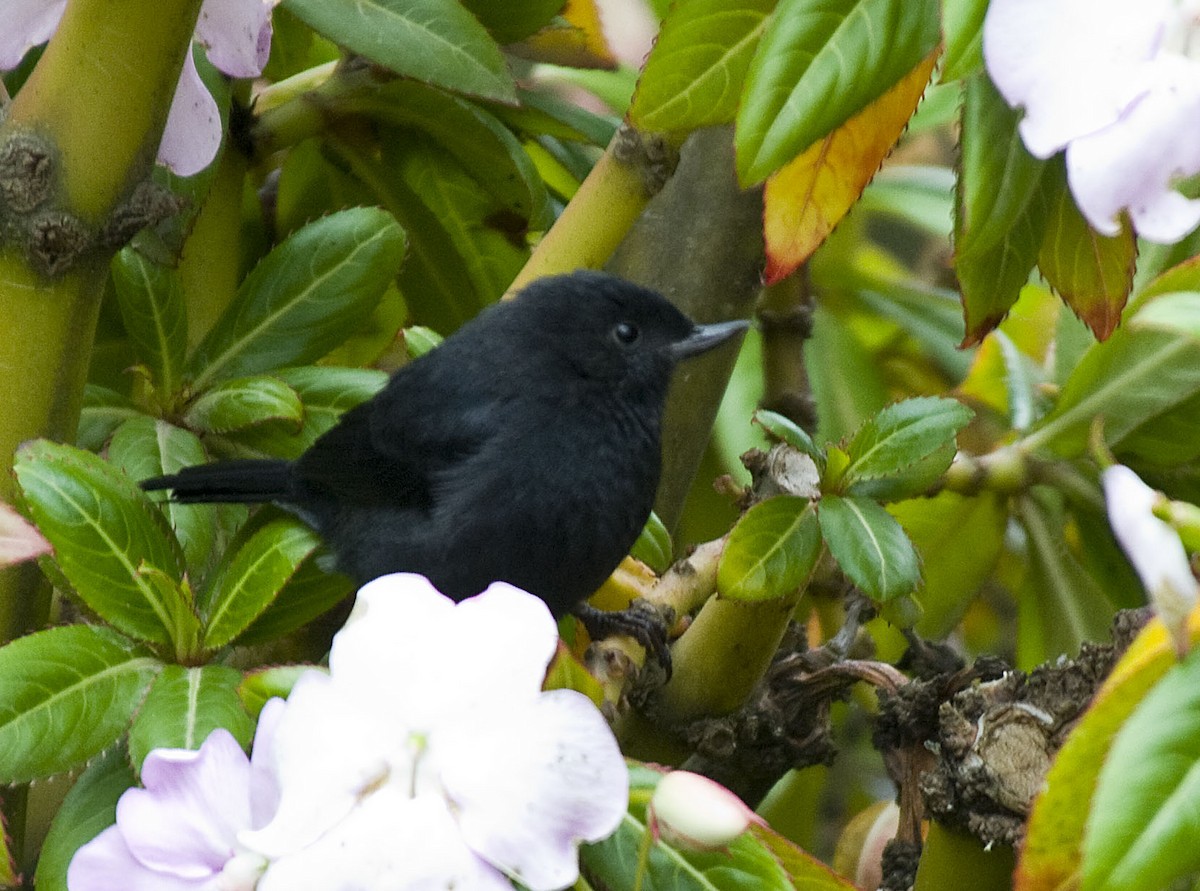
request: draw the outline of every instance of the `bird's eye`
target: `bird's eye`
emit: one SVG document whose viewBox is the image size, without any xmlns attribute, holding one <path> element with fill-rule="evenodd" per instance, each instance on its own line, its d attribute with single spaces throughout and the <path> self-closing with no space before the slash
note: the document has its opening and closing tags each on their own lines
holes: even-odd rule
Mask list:
<svg viewBox="0 0 1200 891">
<path fill-rule="evenodd" d="M 626 346 L 634 344 L 640 337 L 640 330 L 635 324 L 625 321 L 621 321 L 612 329 L 612 335 L 617 342 Z"/>
</svg>

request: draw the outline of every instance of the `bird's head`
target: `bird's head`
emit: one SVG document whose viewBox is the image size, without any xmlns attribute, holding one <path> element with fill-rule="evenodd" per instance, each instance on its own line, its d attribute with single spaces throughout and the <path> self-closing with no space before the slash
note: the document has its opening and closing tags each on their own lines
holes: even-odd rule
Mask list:
<svg viewBox="0 0 1200 891">
<path fill-rule="evenodd" d="M 515 301 L 528 316 L 530 331 L 580 376 L 623 392 L 642 390 L 648 395 L 664 393 L 674 365 L 680 360 L 706 351 L 747 329 L 744 320 L 699 326 L 657 292 L 611 275 L 593 271 L 579 271 L 571 274 L 540 279 L 524 289 Z"/>
</svg>

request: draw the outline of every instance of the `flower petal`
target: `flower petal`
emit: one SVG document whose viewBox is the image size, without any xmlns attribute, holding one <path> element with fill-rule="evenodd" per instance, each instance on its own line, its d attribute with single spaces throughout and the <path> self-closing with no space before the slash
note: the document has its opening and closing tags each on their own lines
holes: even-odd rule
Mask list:
<svg viewBox="0 0 1200 891">
<path fill-rule="evenodd" d="M 179 176 L 190 176 L 207 167 L 215 158 L 221 143 L 222 125 L 218 106 L 199 76 L 189 47 L 174 96 L 156 159 Z"/>
<path fill-rule="evenodd" d="M 1080 136 L 1097 131 L 1113 122 L 1135 97 L 1129 90 L 1131 72 L 1155 54 L 1162 38 L 1163 23 L 1171 11 L 1171 0 L 1144 0 L 1135 4 L 1124 0 L 992 0 L 983 27 L 983 49 L 989 75 L 1010 105 L 1027 110 L 1019 130 L 1030 153 L 1045 159 Z"/>
<path fill-rule="evenodd" d="M 1070 187 L 1082 211 L 1096 230 L 1112 236 L 1120 230 L 1115 215 L 1127 208 L 1138 235 L 1152 241 L 1172 244 L 1200 224 L 1200 200 L 1189 200 L 1171 187 L 1176 180 L 1200 172 L 1200 64 L 1177 57 L 1163 57 L 1144 73 L 1147 84 L 1144 94 L 1114 124 L 1070 144 L 1066 157 Z"/>
<path fill-rule="evenodd" d="M 267 701 L 260 712 L 250 762 L 250 804 L 251 814 L 249 826 L 253 830 L 265 826 L 278 810 L 280 795 L 279 781 L 275 771 L 274 748 L 275 734 L 285 709 L 285 701 L 277 696 Z"/>
<path fill-rule="evenodd" d="M 109 827 L 77 850 L 67 869 L 67 886 L 70 891 L 201 891 L 203 883 L 151 870 L 136 859 L 126 845 L 119 828 L 115 825 Z"/>
<path fill-rule="evenodd" d="M 224 73 L 234 77 L 253 77 L 259 75 L 268 61 L 272 36 L 271 13 L 278 0 L 204 0 L 196 27 L 196 38 L 206 47 L 208 59 Z"/>
<path fill-rule="evenodd" d="M 430 729 L 449 717 L 479 710 L 501 711 L 514 704 L 533 700 L 539 693 L 546 669 L 557 644 L 557 626 L 542 600 L 505 583 L 495 583 L 481 594 L 455 605 L 420 575 L 394 574 L 377 579 L 360 589 L 354 614 L 335 638 L 330 657 L 331 674 L 348 692 L 372 704 L 384 702 L 412 728 Z"/>
<path fill-rule="evenodd" d="M 582 841 L 596 841 L 613 833 L 625 812 L 628 798 L 628 773 L 614 737 L 598 710 L 586 697 L 572 690 L 548 691 L 527 709 L 509 714 L 507 723 L 463 728 L 464 732 L 436 741 L 443 785 L 455 811 L 464 840 L 472 849 L 534 891 L 548 891 L 570 885 L 578 876 L 577 845 Z"/>
<path fill-rule="evenodd" d="M 143 789 L 129 789 L 117 804 L 117 823 L 133 856 L 148 867 L 183 878 L 197 879 L 216 874 L 233 855 L 237 831 L 249 826 L 249 760 L 229 731 L 214 729 L 198 751 L 179 749 L 153 749 L 142 766 Z"/>
<path fill-rule="evenodd" d="M 57 27 L 66 6 L 65 0 L 4 0 L 0 4 L 4 25 L 0 30 L 0 70 L 14 69 L 32 47 L 47 42 Z"/>
<path fill-rule="evenodd" d="M 273 863 L 260 881 L 257 891 L 294 891 L 299 888 L 318 888 L 324 891 L 355 891 L 359 889 L 392 888 L 408 891 L 442 891 L 451 887 L 475 891 L 512 891 L 510 883 L 499 873 L 476 856 L 466 847 L 444 803 L 434 797 L 409 798 L 396 786 L 387 786 L 370 795 L 348 816 L 317 842 Z"/>
<path fill-rule="evenodd" d="M 0 567 L 6 566 L 32 559 L 50 552 L 53 548 L 37 529 L 6 503 L 0 502 Z"/>
<path fill-rule="evenodd" d="M 314 670 L 304 674 L 296 683 L 272 735 L 270 750 L 263 749 L 264 768 L 275 771 L 280 791 L 278 807 L 269 823 L 256 831 L 242 832 L 238 838 L 244 846 L 272 858 L 287 854 L 311 843 L 350 812 L 365 792 L 387 780 L 393 753 L 403 742 L 391 725 L 375 720 L 379 713 L 389 711 L 378 701 L 372 711 L 359 706 L 356 697 L 348 696 L 322 672 Z"/>
</svg>

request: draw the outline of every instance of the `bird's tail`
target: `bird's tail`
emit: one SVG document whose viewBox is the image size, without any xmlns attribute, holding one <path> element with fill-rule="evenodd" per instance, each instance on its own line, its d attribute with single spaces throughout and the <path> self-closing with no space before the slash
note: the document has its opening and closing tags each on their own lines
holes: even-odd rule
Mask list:
<svg viewBox="0 0 1200 891">
<path fill-rule="evenodd" d="M 184 468 L 177 473 L 144 480 L 141 485 L 144 490 L 171 489 L 173 501 L 184 503 L 223 502 L 255 503 L 286 500 L 288 494 L 291 468 L 290 462 L 276 459 L 226 461 Z"/>
</svg>

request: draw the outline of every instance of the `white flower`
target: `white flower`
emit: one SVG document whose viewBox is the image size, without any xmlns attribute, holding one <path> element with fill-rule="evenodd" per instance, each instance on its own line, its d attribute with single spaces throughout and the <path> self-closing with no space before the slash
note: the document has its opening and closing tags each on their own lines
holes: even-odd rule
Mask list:
<svg viewBox="0 0 1200 891">
<path fill-rule="evenodd" d="M 1043 159 L 1065 148 L 1069 186 L 1080 208 L 1094 229 L 1111 236 L 1119 232 L 1118 213 L 1128 211 L 1138 235 L 1164 244 L 1176 241 L 1200 224 L 1200 201 L 1187 199 L 1172 187 L 1177 180 L 1200 171 L 1200 2 L 1185 0 L 991 0 L 983 28 L 984 57 L 991 77 L 1010 105 L 1025 107 L 1020 133 L 1030 153 Z"/>
<path fill-rule="evenodd" d="M 296 683 L 277 731 L 272 756 L 282 791 L 277 816 L 261 830 L 241 833 L 240 842 L 274 861 L 260 881 L 259 891 L 288 891 L 300 887 L 343 889 L 375 887 L 509 889 L 507 874 L 534 891 L 548 891 L 570 885 L 578 875 L 577 844 L 604 838 L 617 828 L 628 799 L 627 771 L 613 736 L 595 706 L 583 695 L 565 690 L 542 692 L 541 683 L 557 642 L 556 624 L 540 599 L 500 582 L 478 596 L 456 604 L 436 591 L 422 576 L 399 574 L 380 578 L 361 589 L 354 614 L 333 642 L 329 674 L 309 672 Z"/>
<path fill-rule="evenodd" d="M 208 58 L 219 70 L 233 77 L 253 77 L 259 75 L 268 60 L 271 40 L 271 11 L 280 0 L 204 0 L 196 27 L 195 39 L 205 47 Z M 158 152 L 158 161 L 180 176 L 192 175 L 207 167 L 215 157 L 222 138 L 220 115 L 216 103 L 201 80 L 189 47 Z M 29 49 L 47 41 L 56 29 L 65 9 L 67 0 L 0 0 L 0 71 L 15 68 Z M 130 35 L 132 52 L 137 35 Z"/>
<path fill-rule="evenodd" d="M 1117 539 L 1139 576 L 1158 614 L 1172 635 L 1177 650 L 1182 656 L 1188 648 L 1187 618 L 1200 596 L 1200 586 L 1192 572 L 1179 535 L 1171 526 L 1153 514 L 1153 507 L 1160 496 L 1127 467 L 1115 465 L 1103 471 L 1102 480 L 1110 524 Z"/>
<path fill-rule="evenodd" d="M 265 858 L 238 843 L 237 833 L 263 825 L 273 813 L 279 797 L 273 779 L 263 766 L 259 753 L 270 746 L 270 736 L 284 703 L 276 699 L 268 703 L 261 714 L 253 759 L 248 759 L 231 734 L 221 728 L 213 731 L 197 751 L 182 749 L 155 749 L 147 755 L 141 771 L 144 787 L 127 790 L 118 801 L 116 822 L 78 850 L 69 865 L 67 880 L 69 891 L 185 891 L 199 888 L 214 891 L 251 891 L 268 863 Z"/>
</svg>

